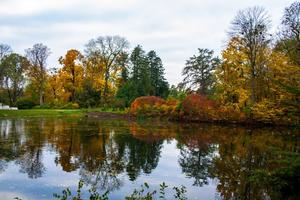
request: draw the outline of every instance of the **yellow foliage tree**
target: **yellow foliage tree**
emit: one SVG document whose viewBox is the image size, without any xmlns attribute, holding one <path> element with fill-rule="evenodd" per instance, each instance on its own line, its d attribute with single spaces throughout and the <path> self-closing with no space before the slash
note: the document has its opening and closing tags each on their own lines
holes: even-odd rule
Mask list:
<svg viewBox="0 0 300 200">
<path fill-rule="evenodd" d="M 88 56 L 84 61 L 85 73 L 85 77 L 86 79 L 91 81 L 94 89 L 99 92 L 100 96 L 102 95 L 104 88 L 105 84 L 104 75 L 104 64 L 100 58 L 99 56 L 94 55 L 92 56 Z"/>
<path fill-rule="evenodd" d="M 257 65 L 255 79 L 255 99 L 258 101 L 253 104 L 251 100 L 252 85 L 251 74 L 243 43 L 240 42 L 240 39 L 235 37 L 231 39 L 226 49 L 222 52 L 223 62 L 216 70 L 215 74 L 217 82 L 217 95 L 223 107 L 232 108 L 236 110 L 244 110 L 245 107 L 248 107 L 252 117 L 257 120 L 267 122 L 277 122 L 290 111 L 294 109 L 295 112 L 295 107 L 287 106 L 288 104 L 297 103 L 297 96 L 286 89 L 288 87 L 294 87 L 299 88 L 300 84 L 300 69 L 292 63 L 284 53 L 276 51 L 270 48 L 266 48 L 261 50 Z"/>
<path fill-rule="evenodd" d="M 222 52 L 223 62 L 220 66 L 216 69 L 215 74 L 217 81 L 217 85 L 218 97 L 223 105 L 231 106 L 235 109 L 240 109 L 244 107 L 249 99 L 250 95 L 249 89 L 246 84 L 249 82 L 249 71 L 246 65 L 247 57 L 243 50 L 243 46 L 242 46 L 239 38 L 232 38 L 229 43 L 226 49 Z"/>
<path fill-rule="evenodd" d="M 64 56 L 66 57 L 60 57 L 59 61 L 63 66 L 61 70 L 59 72 L 59 77 L 63 84 L 64 91 L 68 94 L 69 98 L 69 102 L 74 102 L 76 99 L 76 94 L 80 92 L 82 89 L 82 85 L 84 76 L 84 72 L 83 67 L 81 60 L 83 59 L 83 55 L 77 50 L 73 49 L 69 50 L 68 50 L 66 55 Z"/>
</svg>

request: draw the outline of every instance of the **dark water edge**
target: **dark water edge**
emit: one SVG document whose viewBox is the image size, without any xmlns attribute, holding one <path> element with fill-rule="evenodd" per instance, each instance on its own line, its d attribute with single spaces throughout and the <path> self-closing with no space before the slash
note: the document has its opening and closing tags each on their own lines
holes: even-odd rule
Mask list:
<svg viewBox="0 0 300 200">
<path fill-rule="evenodd" d="M 85 189 L 85 196 L 88 188 L 95 187 L 99 191 L 111 190 L 110 199 L 122 199 L 145 182 L 148 182 L 152 189 L 158 189 L 160 183 L 165 182 L 171 186 L 184 184 L 187 188 L 189 199 L 297 199 L 300 189 L 299 153 L 300 133 L 299 129 L 292 127 L 253 127 L 245 127 L 234 125 L 196 124 L 184 124 L 155 120 L 137 121 L 63 117 L 65 118 L 44 118 L 0 119 L 0 196 L 4 199 L 12 199 L 11 197 L 18 196 L 23 199 L 50 199 L 53 193 L 58 193 L 68 186 L 75 192 L 78 182 L 81 178 L 87 185 Z"/>
<path fill-rule="evenodd" d="M 85 116 L 85 117 L 92 118 L 100 120 L 118 120 L 139 121 L 143 120 L 158 121 L 167 121 L 177 123 L 188 123 L 192 124 L 196 123 L 201 124 L 210 124 L 226 126 L 227 125 L 232 125 L 243 126 L 247 128 L 251 128 L 272 127 L 295 127 L 300 129 L 300 124 L 293 122 L 280 121 L 274 122 L 267 122 L 259 121 L 251 119 L 247 119 L 239 121 L 227 120 L 211 120 L 213 119 L 208 120 L 190 117 L 182 117 L 162 116 L 133 115 L 129 113 L 121 113 L 101 112 L 88 112 Z"/>
</svg>

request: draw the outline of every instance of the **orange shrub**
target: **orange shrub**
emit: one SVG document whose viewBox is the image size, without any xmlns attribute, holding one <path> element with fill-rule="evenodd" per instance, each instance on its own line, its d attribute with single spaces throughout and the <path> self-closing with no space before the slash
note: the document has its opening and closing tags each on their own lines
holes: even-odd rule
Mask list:
<svg viewBox="0 0 300 200">
<path fill-rule="evenodd" d="M 143 96 L 135 99 L 131 105 L 130 112 L 133 114 L 150 114 L 148 113 L 155 110 L 159 107 L 166 102 L 165 100 L 159 97 L 153 96 Z"/>
<path fill-rule="evenodd" d="M 239 110 L 232 107 L 233 106 L 228 106 L 222 105 L 224 106 L 219 107 L 216 114 L 216 119 L 220 121 L 225 121 L 238 122 L 242 122 L 246 120 L 246 116 L 244 112 L 239 111 Z"/>
<path fill-rule="evenodd" d="M 195 121 L 199 120 L 203 120 L 205 121 L 214 119 L 216 103 L 214 101 L 210 100 L 205 96 L 200 95 L 196 94 L 189 94 L 183 101 L 181 107 L 181 117 L 182 117 L 189 120 Z"/>
<path fill-rule="evenodd" d="M 167 101 L 159 97 L 153 96 L 142 96 L 144 97 L 139 97 L 136 99 L 134 101 L 131 105 L 130 112 L 131 114 L 136 115 L 152 116 L 156 117 L 163 116 L 170 118 L 173 117 L 173 112 L 174 114 L 179 103 L 179 101 L 174 99 L 168 99 Z"/>
<path fill-rule="evenodd" d="M 179 100 L 171 98 L 169 99 L 167 99 L 166 104 L 168 106 L 172 106 L 176 107 L 179 103 Z"/>
</svg>

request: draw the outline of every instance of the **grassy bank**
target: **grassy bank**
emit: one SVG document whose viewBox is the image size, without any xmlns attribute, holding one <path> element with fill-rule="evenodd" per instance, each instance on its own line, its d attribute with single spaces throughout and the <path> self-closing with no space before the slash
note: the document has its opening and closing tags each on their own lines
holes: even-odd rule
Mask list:
<svg viewBox="0 0 300 200">
<path fill-rule="evenodd" d="M 67 110 L 51 109 L 30 109 L 28 110 L 0 110 L 0 118 L 4 118 L 9 117 L 9 118 L 28 117 L 49 117 L 68 116 L 84 116 L 86 112 L 86 110 L 78 109 Z"/>
<path fill-rule="evenodd" d="M 0 110 L 0 118 L 5 118 L 7 117 L 11 118 L 28 117 L 50 117 L 69 116 L 84 116 L 89 112 L 96 112 L 115 113 L 124 113 L 124 111 L 114 110 L 110 109 L 94 108 L 92 109 L 37 109 L 17 110 Z"/>
</svg>

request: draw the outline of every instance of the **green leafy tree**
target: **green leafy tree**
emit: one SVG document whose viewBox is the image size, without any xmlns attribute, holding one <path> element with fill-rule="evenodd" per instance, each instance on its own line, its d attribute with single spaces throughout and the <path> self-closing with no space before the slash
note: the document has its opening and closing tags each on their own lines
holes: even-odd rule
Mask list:
<svg viewBox="0 0 300 200">
<path fill-rule="evenodd" d="M 116 98 L 121 99 L 124 101 L 125 107 L 129 107 L 131 103 L 138 96 L 135 83 L 131 80 L 130 80 L 126 82 L 118 89 L 116 96 Z"/>
<path fill-rule="evenodd" d="M 22 95 L 25 83 L 25 73 L 26 67 L 28 64 L 28 62 L 26 58 L 20 55 L 15 53 L 11 53 L 3 58 L 1 65 L 4 67 L 4 87 L 6 91 L 9 98 L 9 102 L 11 106 L 17 105 L 16 104 L 16 103 L 18 99 Z"/>
<path fill-rule="evenodd" d="M 36 88 L 39 95 L 39 101 L 40 105 L 43 105 L 44 101 L 45 90 L 47 79 L 47 74 L 46 63 L 47 59 L 50 54 L 50 50 L 47 46 L 40 43 L 41 44 L 36 44 L 31 48 L 25 49 L 27 60 L 28 58 L 29 62 L 28 74 L 30 78 L 31 82 Z"/>
<path fill-rule="evenodd" d="M 176 85 L 178 86 L 172 85 L 169 90 L 168 98 L 173 99 L 177 99 L 181 101 L 187 96 L 187 94 L 186 90 L 182 87 L 181 88 L 181 84 Z"/>
<path fill-rule="evenodd" d="M 86 78 L 83 82 L 83 87 L 82 91 L 78 94 L 78 100 L 81 108 L 82 107 L 87 107 L 85 108 L 93 107 L 97 106 L 97 105 L 100 101 L 100 93 L 94 88 L 91 80 L 87 79 Z"/>
<path fill-rule="evenodd" d="M 195 88 L 199 93 L 204 94 L 208 94 L 213 85 L 213 77 L 212 73 L 216 66 L 220 65 L 220 61 L 217 57 L 213 57 L 214 52 L 211 50 L 198 48 L 198 55 L 195 55 L 190 58 L 186 61 L 186 65 L 183 70 L 182 74 L 184 77 L 183 84 L 188 85 L 190 89 Z"/>
</svg>

